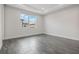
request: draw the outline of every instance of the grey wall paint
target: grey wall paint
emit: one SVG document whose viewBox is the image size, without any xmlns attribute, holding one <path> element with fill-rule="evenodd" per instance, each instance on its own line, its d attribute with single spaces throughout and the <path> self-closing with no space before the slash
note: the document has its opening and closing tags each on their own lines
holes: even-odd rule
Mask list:
<svg viewBox="0 0 79 59">
<path fill-rule="evenodd" d="M 58 11 L 54 13 L 49 14 L 45 16 L 45 21 L 44 19 L 45 23 L 45 28 L 46 34 L 58 36 L 67 38 L 79 40 L 79 7 L 75 6 L 73 7 L 67 8 L 60 11 Z"/>
<path fill-rule="evenodd" d="M 2 42 L 2 41 L 4 37 L 4 5 L 1 5 L 0 3 L 0 48 L 1 50 Z"/>
<path fill-rule="evenodd" d="M 39 34 L 43 33 L 43 21 L 42 16 L 41 16 L 37 14 L 36 14 L 26 11 L 15 8 L 7 6 L 5 6 L 5 39 L 7 39 L 19 37 L 27 36 L 32 35 Z M 36 15 L 38 18 L 35 28 L 31 28 L 27 27 L 23 28 L 20 20 L 20 15 L 22 12 L 27 14 L 28 15 Z"/>
</svg>

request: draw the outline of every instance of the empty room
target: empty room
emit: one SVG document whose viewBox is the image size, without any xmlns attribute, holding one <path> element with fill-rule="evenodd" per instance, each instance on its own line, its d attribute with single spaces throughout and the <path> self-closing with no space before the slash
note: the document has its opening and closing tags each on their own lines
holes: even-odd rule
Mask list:
<svg viewBox="0 0 79 59">
<path fill-rule="evenodd" d="M 0 4 L 0 54 L 79 54 L 79 5 L 77 4 Z"/>
</svg>

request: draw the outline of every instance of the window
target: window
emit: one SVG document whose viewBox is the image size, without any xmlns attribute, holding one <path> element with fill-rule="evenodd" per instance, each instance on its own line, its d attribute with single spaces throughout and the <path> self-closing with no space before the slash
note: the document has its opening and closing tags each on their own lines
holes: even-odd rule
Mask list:
<svg viewBox="0 0 79 59">
<path fill-rule="evenodd" d="M 24 14 L 21 14 L 20 18 L 22 22 L 23 20 L 23 23 L 28 23 L 28 16 Z"/>
<path fill-rule="evenodd" d="M 24 14 L 22 14 L 21 13 L 20 18 L 22 22 L 22 26 L 24 27 L 31 26 L 35 25 L 37 20 L 37 16 L 33 16 Z"/>
<path fill-rule="evenodd" d="M 35 24 L 37 19 L 37 17 L 35 16 L 29 16 L 29 24 Z"/>
</svg>

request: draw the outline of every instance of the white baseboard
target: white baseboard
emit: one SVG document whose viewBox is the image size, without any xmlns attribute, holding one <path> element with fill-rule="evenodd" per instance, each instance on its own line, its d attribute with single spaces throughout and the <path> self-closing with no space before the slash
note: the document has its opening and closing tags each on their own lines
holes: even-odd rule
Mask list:
<svg viewBox="0 0 79 59">
<path fill-rule="evenodd" d="M 34 35 L 45 34 L 53 36 L 62 37 L 63 38 L 75 40 L 79 40 L 78 38 L 71 37 L 60 35 L 48 33 L 40 33 L 38 34 L 32 34 Z M 31 36 L 33 35 L 28 35 L 26 36 L 21 36 L 9 38 L 5 38 L 4 40 L 16 38 L 25 37 Z"/>
<path fill-rule="evenodd" d="M 73 40 L 79 40 L 79 39 L 72 37 L 70 37 L 59 35 L 48 33 L 44 33 L 48 35 L 60 37 Z"/>
<path fill-rule="evenodd" d="M 27 37 L 36 35 L 45 34 L 43 33 L 38 33 L 40 34 L 36 34 L 28 35 L 24 36 L 22 35 L 15 37 L 4 38 L 4 40 L 13 39 L 18 38 Z"/>
</svg>

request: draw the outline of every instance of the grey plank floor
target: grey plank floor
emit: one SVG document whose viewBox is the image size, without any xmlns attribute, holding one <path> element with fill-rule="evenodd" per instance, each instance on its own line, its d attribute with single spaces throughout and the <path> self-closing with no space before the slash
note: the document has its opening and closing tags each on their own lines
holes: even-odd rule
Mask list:
<svg viewBox="0 0 79 59">
<path fill-rule="evenodd" d="M 72 40 L 64 38 L 53 36 L 42 34 L 43 35 L 38 35 L 25 38 L 12 39 L 8 40 L 4 40 L 3 42 L 3 46 L 0 52 L 0 54 L 79 54 L 79 41 L 75 40 Z"/>
</svg>

